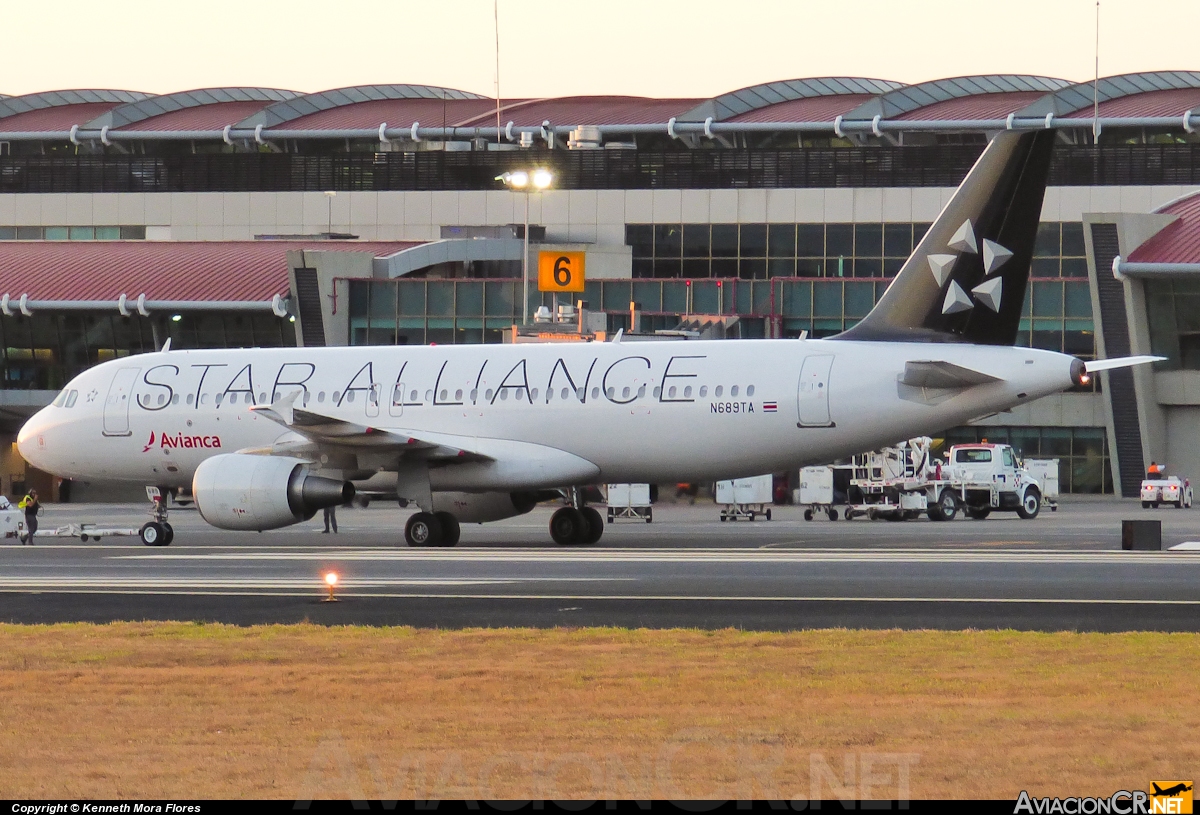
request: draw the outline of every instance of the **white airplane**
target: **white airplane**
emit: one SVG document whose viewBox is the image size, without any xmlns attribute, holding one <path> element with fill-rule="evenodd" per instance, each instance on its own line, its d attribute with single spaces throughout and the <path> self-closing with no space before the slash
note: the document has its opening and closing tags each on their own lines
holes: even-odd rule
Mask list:
<svg viewBox="0 0 1200 815">
<path fill-rule="evenodd" d="M 668 482 L 735 478 L 825 462 L 912 437 L 931 434 L 1087 382 L 1090 372 L 1148 361 L 1147 356 L 1089 363 L 1058 353 L 1014 346 L 1054 136 L 1053 132 L 997 135 L 871 313 L 851 330 L 830 339 L 660 342 L 620 341 L 579 344 L 199 350 L 169 350 L 106 362 L 81 374 L 21 429 L 17 446 L 27 462 L 65 478 L 123 480 L 190 490 L 205 521 L 226 530 L 267 530 L 294 524 L 354 496 L 354 482 L 385 490 L 421 508 L 405 525 L 409 545 L 455 545 L 461 522 L 487 522 L 526 513 L 540 500 L 562 494 L 568 501 L 550 520 L 551 537 L 560 544 L 595 543 L 605 530 L 600 513 L 584 504 L 582 486 L 610 482 Z M 147 545 L 168 545 L 174 534 L 163 511 L 140 531 Z"/>
</svg>

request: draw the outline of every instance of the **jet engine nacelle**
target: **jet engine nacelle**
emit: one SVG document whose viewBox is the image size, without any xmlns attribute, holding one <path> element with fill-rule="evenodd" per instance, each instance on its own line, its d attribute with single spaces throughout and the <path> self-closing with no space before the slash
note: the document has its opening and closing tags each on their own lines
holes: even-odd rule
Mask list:
<svg viewBox="0 0 1200 815">
<path fill-rule="evenodd" d="M 434 512 L 446 511 L 452 514 L 462 523 L 484 523 L 512 517 L 530 512 L 539 500 L 543 500 L 543 496 L 530 492 L 495 492 L 473 493 L 447 491 L 433 493 Z"/>
<path fill-rule="evenodd" d="M 348 482 L 314 475 L 307 470 L 307 462 L 296 458 L 233 453 L 214 456 L 203 461 L 197 468 L 193 478 L 192 493 L 200 513 L 209 524 L 223 529 L 256 531 L 279 528 L 310 519 L 320 509 L 345 503 L 354 496 L 354 486 Z"/>
</svg>

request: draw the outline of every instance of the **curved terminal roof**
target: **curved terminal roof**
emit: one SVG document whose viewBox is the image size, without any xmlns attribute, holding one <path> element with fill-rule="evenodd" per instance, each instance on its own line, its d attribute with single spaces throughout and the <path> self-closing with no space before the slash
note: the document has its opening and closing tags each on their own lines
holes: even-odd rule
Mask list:
<svg viewBox="0 0 1200 815">
<path fill-rule="evenodd" d="M 1127 260 L 1134 263 L 1200 263 L 1200 193 L 1194 193 L 1169 203 L 1157 209 L 1155 213 L 1178 216 L 1178 220 L 1168 225 L 1132 252 Z"/>
<path fill-rule="evenodd" d="M 68 130 L 74 125 L 81 125 L 115 107 L 149 98 L 149 94 L 139 92 L 119 90 L 64 90 L 58 91 L 42 92 L 0 99 L 0 131 L 59 131 Z"/>
<path fill-rule="evenodd" d="M 500 123 L 533 128 L 547 121 L 562 128 L 580 125 L 662 125 L 669 121 L 742 123 L 831 122 L 840 115 L 849 120 L 949 121 L 1001 120 L 1011 113 L 1024 117 L 1088 118 L 1092 112 L 1093 83 L 1023 75 L 989 75 L 941 79 L 910 85 L 879 79 L 840 77 L 794 79 L 755 85 L 703 100 L 610 95 L 502 100 Z M 67 90 L 0 99 L 0 132 L 61 133 L 78 124 L 83 130 L 190 131 L 220 132 L 225 126 L 303 131 L 373 130 L 384 122 L 393 128 L 406 128 L 416 121 L 427 127 L 489 127 L 495 124 L 495 99 L 465 91 L 422 85 L 395 84 L 351 87 L 306 94 L 283 90 L 252 88 L 201 89 L 156 96 L 129 91 Z M 1188 110 L 1200 115 L 1200 71 L 1164 71 L 1106 77 L 1099 80 L 1100 114 L 1110 118 L 1181 117 Z"/>
<path fill-rule="evenodd" d="M 703 102 L 678 116 L 679 121 L 703 121 L 711 116 L 716 121 L 729 121 L 746 114 L 783 103 L 819 97 L 831 97 L 851 95 L 877 95 L 902 87 L 902 83 L 886 80 L 843 77 L 826 77 L 824 78 L 796 79 L 766 83 L 733 91 Z"/>
<path fill-rule="evenodd" d="M 140 129 L 142 124 L 169 114 L 231 104 L 252 106 L 252 110 L 257 110 L 270 103 L 294 98 L 300 94 L 293 91 L 257 88 L 213 88 L 186 91 L 151 97 L 114 108 L 107 114 L 88 123 L 89 127 L 102 127 Z M 191 117 L 177 116 L 177 127 L 149 127 L 144 129 L 199 129 L 191 125 Z M 236 118 L 230 121 L 222 121 L 221 126 L 237 122 Z M 208 117 L 201 115 L 195 119 L 204 119 Z"/>
<path fill-rule="evenodd" d="M 469 92 L 438 87 L 418 85 L 369 85 L 330 90 L 301 96 L 273 104 L 239 123 L 242 127 L 253 127 L 259 124 L 272 128 L 291 123 L 313 113 L 372 101 L 410 99 L 436 99 L 440 102 L 444 99 L 483 99 L 484 97 Z"/>
<path fill-rule="evenodd" d="M 6 241 L 0 242 L 0 292 L 16 297 L 27 293 L 30 300 L 69 301 L 117 300 L 122 293 L 133 299 L 144 293 L 148 299 L 199 302 L 224 301 L 261 302 L 288 293 L 287 251 L 292 249 L 371 252 L 377 257 L 386 257 L 418 244 L 411 242 L 326 241 L 280 241 L 215 241 L 183 242 L 125 241 Z"/>
<path fill-rule="evenodd" d="M 1155 107 L 1156 101 L 1152 95 L 1168 90 L 1188 90 L 1200 88 L 1200 71 L 1162 71 L 1129 74 L 1100 78 L 1098 83 L 1086 82 L 1071 85 L 1046 96 L 1018 112 L 1022 116 L 1044 116 L 1051 113 L 1058 117 L 1066 117 L 1075 114 L 1085 117 L 1091 114 L 1095 95 L 1102 105 L 1108 101 L 1129 100 L 1121 107 L 1127 116 L 1158 115 L 1144 111 Z M 1178 110 L 1180 117 L 1187 108 Z"/>
<path fill-rule="evenodd" d="M 1003 111 L 1004 116 L 1020 108 L 1034 99 L 1071 85 L 1070 81 L 1045 77 L 1020 75 L 984 75 L 942 79 L 901 87 L 879 95 L 845 115 L 848 119 L 870 119 L 879 114 L 885 119 L 906 118 L 934 118 L 924 115 L 924 109 L 939 105 L 938 118 L 978 118 L 974 116 L 961 116 L 956 113 L 960 106 L 952 103 L 964 99 L 971 99 L 971 105 L 961 105 L 964 110 L 982 109 Z M 990 104 L 979 105 L 985 98 Z M 1011 96 L 1020 98 L 1004 99 Z"/>
</svg>

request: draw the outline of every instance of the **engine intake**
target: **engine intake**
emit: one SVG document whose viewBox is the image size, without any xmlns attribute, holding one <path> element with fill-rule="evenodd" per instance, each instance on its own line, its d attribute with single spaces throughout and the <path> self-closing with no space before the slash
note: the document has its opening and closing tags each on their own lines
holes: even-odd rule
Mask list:
<svg viewBox="0 0 1200 815">
<path fill-rule="evenodd" d="M 201 515 L 209 524 L 223 529 L 257 531 L 279 528 L 311 519 L 319 509 L 348 502 L 356 494 L 353 485 L 348 482 L 316 475 L 307 470 L 307 462 L 298 458 L 253 455 L 235 453 L 212 456 L 198 466 L 193 479 L 192 492 Z"/>
</svg>

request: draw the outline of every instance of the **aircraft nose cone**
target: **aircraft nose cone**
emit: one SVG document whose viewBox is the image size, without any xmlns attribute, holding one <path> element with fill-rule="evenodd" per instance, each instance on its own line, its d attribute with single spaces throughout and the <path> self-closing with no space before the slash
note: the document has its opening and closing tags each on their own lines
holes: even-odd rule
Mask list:
<svg viewBox="0 0 1200 815">
<path fill-rule="evenodd" d="M 22 427 L 18 433 L 17 442 L 18 451 L 25 461 L 37 467 L 42 468 L 39 462 L 44 458 L 45 446 L 45 408 L 30 418 Z"/>
</svg>

